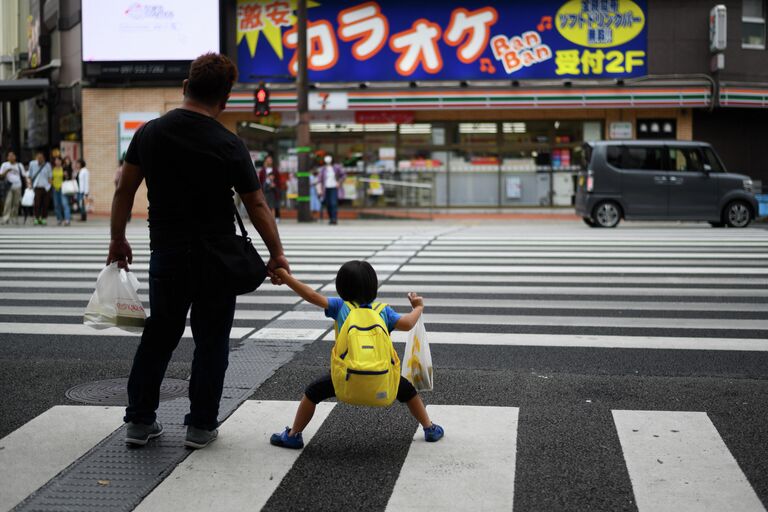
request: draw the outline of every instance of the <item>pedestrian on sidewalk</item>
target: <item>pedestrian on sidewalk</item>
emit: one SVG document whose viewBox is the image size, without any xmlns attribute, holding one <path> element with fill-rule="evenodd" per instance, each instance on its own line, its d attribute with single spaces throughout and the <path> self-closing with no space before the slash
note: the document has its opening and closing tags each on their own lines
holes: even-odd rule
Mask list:
<svg viewBox="0 0 768 512">
<path fill-rule="evenodd" d="M 266 200 L 269 207 L 274 213 L 276 223 L 280 223 L 280 206 L 283 186 L 281 173 L 274 163 L 272 155 L 267 155 L 259 172 L 259 177 Z"/>
<path fill-rule="evenodd" d="M 23 166 L 17 159 L 15 152 L 11 150 L 7 154 L 7 159 L 0 167 L 0 181 L 5 181 L 7 185 L 6 195 L 4 203 L 3 214 L 0 220 L 0 224 L 8 224 L 12 219 L 15 224 L 18 222 L 18 213 L 21 200 L 22 189 L 22 185 L 24 181 L 28 180 L 28 175 Z"/>
<path fill-rule="evenodd" d="M 359 327 L 353 331 L 374 331 L 386 329 L 386 338 L 380 339 L 371 334 L 366 337 L 362 348 L 371 349 L 365 357 L 369 369 L 352 374 L 352 369 L 346 372 L 346 386 L 365 389 L 373 387 L 377 398 L 381 398 L 390 403 L 395 399 L 406 404 L 411 414 L 422 425 L 426 442 L 436 442 L 444 436 L 444 428 L 432 422 L 421 399 L 413 385 L 399 374 L 399 365 L 395 366 L 397 357 L 389 337 L 393 329 L 408 331 L 415 326 L 423 311 L 423 299 L 413 292 L 408 295 L 412 308 L 410 313 L 403 315 L 396 313 L 391 307 L 375 302 L 378 285 L 377 273 L 368 262 L 353 260 L 346 263 L 339 269 L 335 282 L 338 297 L 326 297 L 282 270 L 277 270 L 279 278 L 304 300 L 323 309 L 326 317 L 333 319 L 337 343 L 343 333 L 349 343 L 341 358 L 351 354 L 349 347 L 358 340 L 351 339 L 352 327 Z M 292 426 L 271 436 L 270 443 L 276 446 L 300 450 L 304 446 L 302 433 L 313 417 L 317 404 L 338 394 L 331 372 L 316 380 L 307 387 L 298 407 Z M 398 371 L 399 382 L 398 387 L 381 392 L 380 382 L 369 380 L 392 371 Z M 389 352 L 385 353 L 386 370 L 371 371 L 377 349 L 376 344 L 387 343 Z M 377 323 L 360 325 L 353 322 L 352 313 L 361 310 L 373 310 L 367 315 L 358 318 L 376 318 Z M 392 366 L 388 365 L 392 356 Z"/>
<path fill-rule="evenodd" d="M 310 208 L 313 218 L 316 216 L 322 221 L 322 204 L 320 200 L 321 191 L 321 187 L 318 170 L 315 168 L 310 176 Z"/>
<path fill-rule="evenodd" d="M 64 181 L 69 181 L 71 177 L 64 168 L 61 157 L 54 157 L 53 161 L 52 178 L 54 207 L 58 225 L 70 225 L 71 217 L 69 197 L 63 194 L 62 187 Z"/>
<path fill-rule="evenodd" d="M 35 160 L 31 161 L 29 165 L 29 173 L 31 182 L 35 193 L 34 210 L 34 225 L 47 225 L 48 204 L 49 200 L 48 194 L 51 188 L 52 174 L 52 170 L 51 166 L 45 159 L 44 153 L 37 150 Z"/>
<path fill-rule="evenodd" d="M 319 179 L 322 186 L 321 191 L 321 201 L 323 201 L 327 209 L 329 217 L 329 224 L 337 224 L 337 220 L 338 202 L 340 197 L 339 190 L 341 188 L 346 175 L 340 165 L 333 163 L 333 157 L 327 154 L 324 158 L 324 164 L 321 168 L 319 174 Z"/>
<path fill-rule="evenodd" d="M 81 219 L 83 222 L 87 221 L 87 202 L 90 191 L 89 172 L 86 166 L 86 162 L 82 158 L 77 160 L 76 159 L 74 166 L 77 172 L 78 191 L 77 198 L 78 208 L 80 213 Z"/>
<path fill-rule="evenodd" d="M 149 294 L 151 311 L 135 356 L 128 383 L 128 405 L 124 419 L 127 424 L 126 443 L 140 446 L 163 433 L 163 428 L 156 418 L 160 388 L 169 360 L 185 329 L 187 314 L 191 307 L 191 329 L 195 347 L 189 386 L 190 410 L 183 421 L 187 426 L 185 445 L 191 448 L 204 448 L 217 437 L 219 407 L 228 360 L 230 331 L 233 323 L 236 301 L 235 293 L 224 288 L 202 292 L 194 284 L 203 273 L 210 273 L 210 269 L 196 267 L 197 255 L 203 241 L 234 234 L 234 209 L 232 187 L 239 193 L 252 222 L 271 254 L 267 267 L 275 283 L 274 271 L 279 267 L 289 269 L 272 214 L 268 207 L 249 153 L 242 141 L 216 120 L 225 107 L 238 72 L 234 64 L 224 55 L 210 53 L 197 58 L 191 65 L 188 78 L 183 82 L 183 102 L 181 106 L 139 128 L 130 143 L 112 204 L 111 239 L 107 263 L 116 262 L 123 268 L 132 262 L 132 250 L 125 236 L 127 220 L 139 185 L 146 179 L 150 231 Z M 206 208 L 202 216 L 197 209 L 202 205 Z"/>
</svg>

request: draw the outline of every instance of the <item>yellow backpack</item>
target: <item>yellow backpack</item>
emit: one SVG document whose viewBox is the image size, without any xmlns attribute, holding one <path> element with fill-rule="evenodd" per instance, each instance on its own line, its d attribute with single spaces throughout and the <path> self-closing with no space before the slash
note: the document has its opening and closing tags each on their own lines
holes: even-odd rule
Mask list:
<svg viewBox="0 0 768 512">
<path fill-rule="evenodd" d="M 386 325 L 380 314 L 387 304 L 373 303 L 370 308 L 360 307 L 354 303 L 345 302 L 350 311 L 343 325 L 337 331 L 336 341 L 331 353 L 331 377 L 338 400 L 355 405 L 380 406 L 388 406 L 395 400 L 399 385 L 401 364 L 393 345 Z"/>
</svg>

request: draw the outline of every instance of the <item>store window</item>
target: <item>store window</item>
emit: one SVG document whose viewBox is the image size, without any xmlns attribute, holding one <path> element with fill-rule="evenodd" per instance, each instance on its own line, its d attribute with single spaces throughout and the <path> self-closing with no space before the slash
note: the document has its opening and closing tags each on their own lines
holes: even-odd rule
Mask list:
<svg viewBox="0 0 768 512">
<path fill-rule="evenodd" d="M 637 121 L 636 131 L 638 139 L 677 139 L 676 128 L 676 119 L 641 119 Z"/>
<path fill-rule="evenodd" d="M 765 49 L 765 0 L 743 0 L 742 7 L 742 48 L 749 49 Z"/>
</svg>

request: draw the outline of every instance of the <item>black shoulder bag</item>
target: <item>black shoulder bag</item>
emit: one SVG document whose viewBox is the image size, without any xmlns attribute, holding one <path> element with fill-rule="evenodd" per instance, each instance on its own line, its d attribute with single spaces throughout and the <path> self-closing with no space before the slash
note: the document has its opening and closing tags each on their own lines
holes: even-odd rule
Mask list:
<svg viewBox="0 0 768 512">
<path fill-rule="evenodd" d="M 233 204 L 234 212 L 240 228 L 240 235 L 234 233 L 213 235 L 207 235 L 201 238 L 196 253 L 195 263 L 199 281 L 196 291 L 211 295 L 242 295 L 253 291 L 261 285 L 267 276 L 267 268 L 248 235 L 242 220 Z"/>
</svg>

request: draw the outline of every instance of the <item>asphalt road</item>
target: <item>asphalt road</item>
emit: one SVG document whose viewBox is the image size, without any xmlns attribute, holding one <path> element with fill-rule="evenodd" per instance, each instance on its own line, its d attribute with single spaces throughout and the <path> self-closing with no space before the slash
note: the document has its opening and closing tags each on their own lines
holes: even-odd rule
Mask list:
<svg viewBox="0 0 768 512">
<path fill-rule="evenodd" d="M 762 229 L 716 230 L 697 225 L 624 224 L 617 230 L 591 230 L 577 223 L 467 225 L 358 222 L 339 226 L 281 226 L 295 274 L 319 287 L 333 282 L 334 268 L 350 257 L 369 257 L 380 274 L 380 299 L 404 311 L 405 288 L 423 291 L 436 378 L 435 390 L 422 394 L 428 406 L 517 408 L 518 416 L 513 480 L 507 483 L 514 510 L 654 510 L 644 500 L 641 478 L 631 475 L 631 447 L 624 446 L 615 411 L 701 412 L 708 418 L 762 507 L 768 506 L 768 326 L 761 323 L 768 319 L 768 234 Z M 56 333 L 19 334 L 17 325 L 79 325 L 78 315 L 57 315 L 48 308 L 83 308 L 96 270 L 100 228 L 77 228 L 78 242 L 69 245 L 57 229 L 0 230 L 0 439 L 56 405 L 71 404 L 63 393 L 80 383 L 127 376 L 138 337 Z M 316 425 L 318 431 L 261 504 L 268 510 L 384 510 L 398 493 L 416 441 L 412 441 L 417 425 L 402 404 L 380 410 L 338 405 Z M 317 338 L 255 391 L 248 403 L 299 399 L 306 384 L 327 372 L 331 341 Z M 259 312 L 234 324 L 251 334 L 270 327 L 301 329 L 302 322 L 279 318 L 284 314 L 311 314 L 311 307 L 292 302 L 288 291 L 260 293 L 280 300 L 242 304 L 238 311 Z M 433 482 L 461 475 L 468 485 L 445 491 L 459 503 L 472 493 L 472 475 L 483 463 L 470 457 L 431 468 Z M 465 435 L 481 454 L 511 440 L 442 421 L 438 412 L 432 418 L 446 428 L 446 437 Z M 168 377 L 187 379 L 194 344 L 183 338 L 169 368 Z M 64 258 L 39 253 L 51 245 L 75 251 Z M 167 485 L 184 479 L 183 474 L 168 479 L 149 496 L 161 500 Z M 237 432 L 225 422 L 221 428 L 221 446 Z M 276 433 L 292 421 L 288 416 L 265 428 Z M 685 468 L 694 487 L 703 468 Z M 200 471 L 223 471 L 190 458 Z M 660 472 L 675 462 L 659 456 Z M 137 272 L 141 277 L 146 256 L 137 257 Z M 24 307 L 30 311 L 5 313 L 4 307 Z M 723 474 L 722 493 L 728 489 L 728 475 Z M 342 239 L 330 245 L 322 241 L 332 236 Z M 252 461 L 269 466 L 272 460 Z"/>
</svg>

